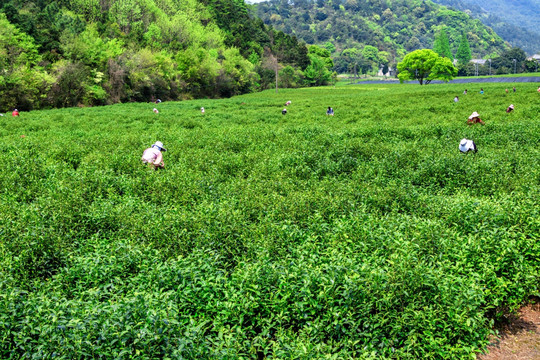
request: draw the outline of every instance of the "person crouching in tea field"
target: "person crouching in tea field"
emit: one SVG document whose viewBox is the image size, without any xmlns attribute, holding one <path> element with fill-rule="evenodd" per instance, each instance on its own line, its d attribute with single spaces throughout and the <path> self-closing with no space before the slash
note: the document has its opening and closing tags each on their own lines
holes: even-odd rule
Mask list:
<svg viewBox="0 0 540 360">
<path fill-rule="evenodd" d="M 474 152 L 475 153 L 477 152 L 477 148 L 476 145 L 473 140 L 469 140 L 465 138 L 463 139 L 462 139 L 459 145 L 459 150 L 463 153 L 467 153 L 470 151 Z"/>
<path fill-rule="evenodd" d="M 285 107 L 282 111 L 282 115 L 286 115 L 287 114 L 287 110 Z"/>
<path fill-rule="evenodd" d="M 507 113 L 509 113 L 513 111 L 514 110 L 514 106 L 512 103 L 506 110 Z"/>
<path fill-rule="evenodd" d="M 473 112 L 469 117 L 467 121 L 467 124 L 471 125 L 472 124 L 480 123 L 482 125 L 486 124 L 479 118 L 479 114 L 477 112 Z"/>
<path fill-rule="evenodd" d="M 157 140 L 151 147 L 144 150 L 143 154 L 141 159 L 144 164 L 149 164 L 153 166 L 156 170 L 159 168 L 164 168 L 163 157 L 162 152 L 167 150 L 163 147 L 163 143 Z"/>
<path fill-rule="evenodd" d="M 17 109 L 14 109 L 13 113 L 12 111 L 12 116 L 14 117 L 18 117 L 19 115 L 19 113 Z"/>
<path fill-rule="evenodd" d="M 328 107 L 327 111 L 326 112 L 327 115 L 332 116 L 334 115 L 334 111 L 332 107 Z"/>
</svg>

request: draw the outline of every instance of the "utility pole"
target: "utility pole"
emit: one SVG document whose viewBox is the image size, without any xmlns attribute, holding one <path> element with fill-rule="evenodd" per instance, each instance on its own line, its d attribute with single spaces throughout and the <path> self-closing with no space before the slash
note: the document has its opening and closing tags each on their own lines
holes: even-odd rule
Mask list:
<svg viewBox="0 0 540 360">
<path fill-rule="evenodd" d="M 491 75 L 491 67 L 492 59 L 488 59 L 490 65 L 489 70 L 489 75 Z"/>
<path fill-rule="evenodd" d="M 517 60 L 516 59 L 512 59 L 512 60 L 514 63 L 514 74 L 516 74 L 516 73 Z"/>
</svg>

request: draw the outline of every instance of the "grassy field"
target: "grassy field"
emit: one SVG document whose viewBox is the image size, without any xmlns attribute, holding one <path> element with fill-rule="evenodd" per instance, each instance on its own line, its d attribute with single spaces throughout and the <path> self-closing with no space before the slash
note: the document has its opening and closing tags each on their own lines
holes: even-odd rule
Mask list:
<svg viewBox="0 0 540 360">
<path fill-rule="evenodd" d="M 0 117 L 0 358 L 65 359 L 87 358 L 128 359 L 471 359 L 486 347 L 493 323 L 540 291 L 540 217 L 540 97 L 533 84 L 521 84 L 517 93 L 504 94 L 505 84 L 482 84 L 484 96 L 468 85 L 470 94 L 462 96 L 463 85 L 369 85 L 270 91 L 222 100 L 202 100 L 158 104 L 159 114 L 152 113 L 153 104 L 131 104 L 22 113 L 20 118 Z M 165 144 L 165 170 L 153 171 L 139 163 L 143 150 L 158 139 Z M 474 139 L 479 153 L 463 155 L 457 149 L 461 138 Z M 466 118 L 476 110 L 487 125 L 466 126 Z M 335 108 L 335 117 L 324 116 L 327 105 Z M 286 117 L 280 114 L 286 100 L 291 100 Z M 513 114 L 504 112 L 509 103 L 516 105 Z"/>
</svg>

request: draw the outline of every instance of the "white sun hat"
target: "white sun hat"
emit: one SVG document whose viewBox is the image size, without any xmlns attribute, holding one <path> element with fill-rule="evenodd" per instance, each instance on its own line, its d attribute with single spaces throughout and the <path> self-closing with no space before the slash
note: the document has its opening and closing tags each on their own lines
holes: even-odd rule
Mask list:
<svg viewBox="0 0 540 360">
<path fill-rule="evenodd" d="M 159 141 L 156 141 L 155 144 L 152 145 L 153 148 L 154 146 L 159 148 L 161 152 L 162 151 L 166 151 L 168 150 L 163 147 L 163 143 Z"/>
<path fill-rule="evenodd" d="M 479 114 L 477 112 L 473 112 L 469 117 L 469 119 L 476 118 L 474 117 L 479 117 Z"/>
<path fill-rule="evenodd" d="M 514 109 L 514 105 L 512 103 L 509 107 L 509 108 Z"/>
<path fill-rule="evenodd" d="M 469 140 L 464 138 L 465 139 L 462 139 L 459 145 L 459 150 L 464 153 L 465 153 L 471 150 L 474 151 L 476 151 L 476 146 L 473 140 Z"/>
</svg>

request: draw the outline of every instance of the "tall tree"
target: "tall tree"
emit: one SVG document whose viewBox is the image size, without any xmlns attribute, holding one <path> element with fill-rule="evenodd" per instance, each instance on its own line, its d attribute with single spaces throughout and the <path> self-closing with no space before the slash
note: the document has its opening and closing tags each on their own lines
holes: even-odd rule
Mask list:
<svg viewBox="0 0 540 360">
<path fill-rule="evenodd" d="M 399 72 L 398 77 L 400 82 L 417 79 L 421 85 L 428 84 L 433 80 L 438 79 L 447 82 L 457 75 L 458 70 L 453 65 L 450 59 L 440 56 L 432 50 L 426 49 L 414 51 L 406 55 L 402 62 L 398 63 L 397 66 Z"/>
<path fill-rule="evenodd" d="M 445 30 L 441 28 L 439 35 L 435 38 L 433 50 L 434 51 L 441 56 L 453 60 L 453 56 L 451 51 L 450 49 L 449 40 Z"/>
<path fill-rule="evenodd" d="M 465 32 L 462 32 L 461 40 L 458 48 L 456 53 L 456 57 L 461 65 L 466 64 L 472 59 L 472 57 L 470 47 L 467 37 Z"/>
<path fill-rule="evenodd" d="M 279 71 L 281 66 L 280 65 L 277 58 L 271 51 L 268 47 L 265 50 L 265 57 L 263 60 L 263 67 L 269 70 L 270 70 L 274 71 L 275 75 L 275 92 L 278 93 L 278 85 Z"/>
</svg>

